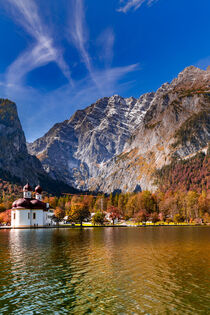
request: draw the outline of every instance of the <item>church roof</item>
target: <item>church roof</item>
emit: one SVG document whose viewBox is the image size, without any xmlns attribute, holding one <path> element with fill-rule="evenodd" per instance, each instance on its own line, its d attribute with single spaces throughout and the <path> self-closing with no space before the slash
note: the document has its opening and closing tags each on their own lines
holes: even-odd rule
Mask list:
<svg viewBox="0 0 210 315">
<path fill-rule="evenodd" d="M 38 185 L 37 187 L 36 185 L 35 191 L 36 193 L 41 194 L 42 193 L 42 189 L 40 185 Z"/>
<path fill-rule="evenodd" d="M 23 191 L 32 191 L 33 190 L 29 184 L 28 182 L 23 188 Z"/>
<path fill-rule="evenodd" d="M 39 200 L 35 199 L 30 199 L 22 198 L 13 202 L 12 207 L 12 209 L 32 209 L 43 210 L 47 210 L 47 208 L 46 203 L 43 202 Z"/>
</svg>

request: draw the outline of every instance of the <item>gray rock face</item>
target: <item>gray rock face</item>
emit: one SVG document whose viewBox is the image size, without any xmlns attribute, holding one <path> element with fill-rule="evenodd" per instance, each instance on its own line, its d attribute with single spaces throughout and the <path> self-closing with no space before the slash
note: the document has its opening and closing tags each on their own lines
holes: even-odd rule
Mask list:
<svg viewBox="0 0 210 315">
<path fill-rule="evenodd" d="M 40 176 L 46 175 L 41 163 L 36 157 L 28 154 L 24 132 L 23 132 L 20 121 L 18 117 L 16 105 L 12 102 L 6 99 L 0 99 L 0 168 L 3 172 L 6 171 L 17 178 L 23 183 L 30 181 L 30 183 L 34 185 L 38 183 Z"/>
<path fill-rule="evenodd" d="M 45 135 L 28 146 L 29 152 L 39 158 L 44 168 L 52 178 L 62 180 L 68 184 L 81 189 L 101 190 L 105 192 L 110 192 L 115 190 L 132 191 L 136 189 L 154 189 L 152 177 L 154 170 L 170 162 L 171 158 L 182 158 L 194 153 L 207 145 L 209 140 L 210 79 L 210 70 L 204 71 L 194 67 L 188 67 L 174 80 L 161 86 L 156 93 L 149 93 L 142 95 L 138 100 L 132 97 L 125 99 L 117 95 L 101 99 L 85 109 L 78 111 L 68 120 L 56 125 Z"/>
<path fill-rule="evenodd" d="M 68 120 L 56 125 L 43 137 L 28 145 L 29 152 L 37 156 L 40 160 L 45 170 L 55 179 L 64 179 L 67 183 L 83 189 L 88 189 L 90 179 L 98 176 L 104 164 L 114 156 L 120 154 L 124 149 L 126 142 L 129 141 L 133 133 L 143 118 L 155 93 L 149 93 L 144 95 L 139 99 L 130 98 L 125 99 L 117 95 L 107 98 L 100 99 L 95 103 L 83 110 L 78 111 Z"/>
</svg>

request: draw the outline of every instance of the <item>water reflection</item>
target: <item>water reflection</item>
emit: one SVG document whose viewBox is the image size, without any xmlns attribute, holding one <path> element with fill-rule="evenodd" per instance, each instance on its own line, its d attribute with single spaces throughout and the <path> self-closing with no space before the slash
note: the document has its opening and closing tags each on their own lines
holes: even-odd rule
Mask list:
<svg viewBox="0 0 210 315">
<path fill-rule="evenodd" d="M 209 271 L 210 257 L 209 228 L 192 227 L 166 227 L 154 228 L 120 228 L 82 229 L 22 230 L 0 231 L 0 279 L 0 302 L 1 314 L 36 314 L 40 313 L 71 314 L 168 314 L 207 314 L 210 306 L 209 300 Z"/>
</svg>

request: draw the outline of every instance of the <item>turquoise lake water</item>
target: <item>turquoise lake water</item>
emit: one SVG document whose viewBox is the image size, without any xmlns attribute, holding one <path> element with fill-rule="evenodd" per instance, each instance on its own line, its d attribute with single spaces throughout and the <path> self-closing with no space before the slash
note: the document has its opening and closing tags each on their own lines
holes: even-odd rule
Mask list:
<svg viewBox="0 0 210 315">
<path fill-rule="evenodd" d="M 146 228 L 121 228 L 69 229 L 6 230 L 0 230 L 0 314 L 159 314 L 210 314 L 210 227 L 148 227 Z"/>
</svg>

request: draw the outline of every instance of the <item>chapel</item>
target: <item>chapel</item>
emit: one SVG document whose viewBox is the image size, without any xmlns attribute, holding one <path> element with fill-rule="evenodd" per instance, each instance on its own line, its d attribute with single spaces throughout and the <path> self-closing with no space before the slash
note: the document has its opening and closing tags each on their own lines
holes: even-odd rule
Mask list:
<svg viewBox="0 0 210 315">
<path fill-rule="evenodd" d="M 23 187 L 23 197 L 13 202 L 12 206 L 11 215 L 11 226 L 15 228 L 20 227 L 35 227 L 50 226 L 55 224 L 53 220 L 53 214 L 54 216 L 53 210 L 49 208 L 49 204 L 42 201 L 42 189 L 39 184 L 35 189 L 35 193 L 28 183 Z M 32 196 L 35 195 L 35 198 Z"/>
</svg>

